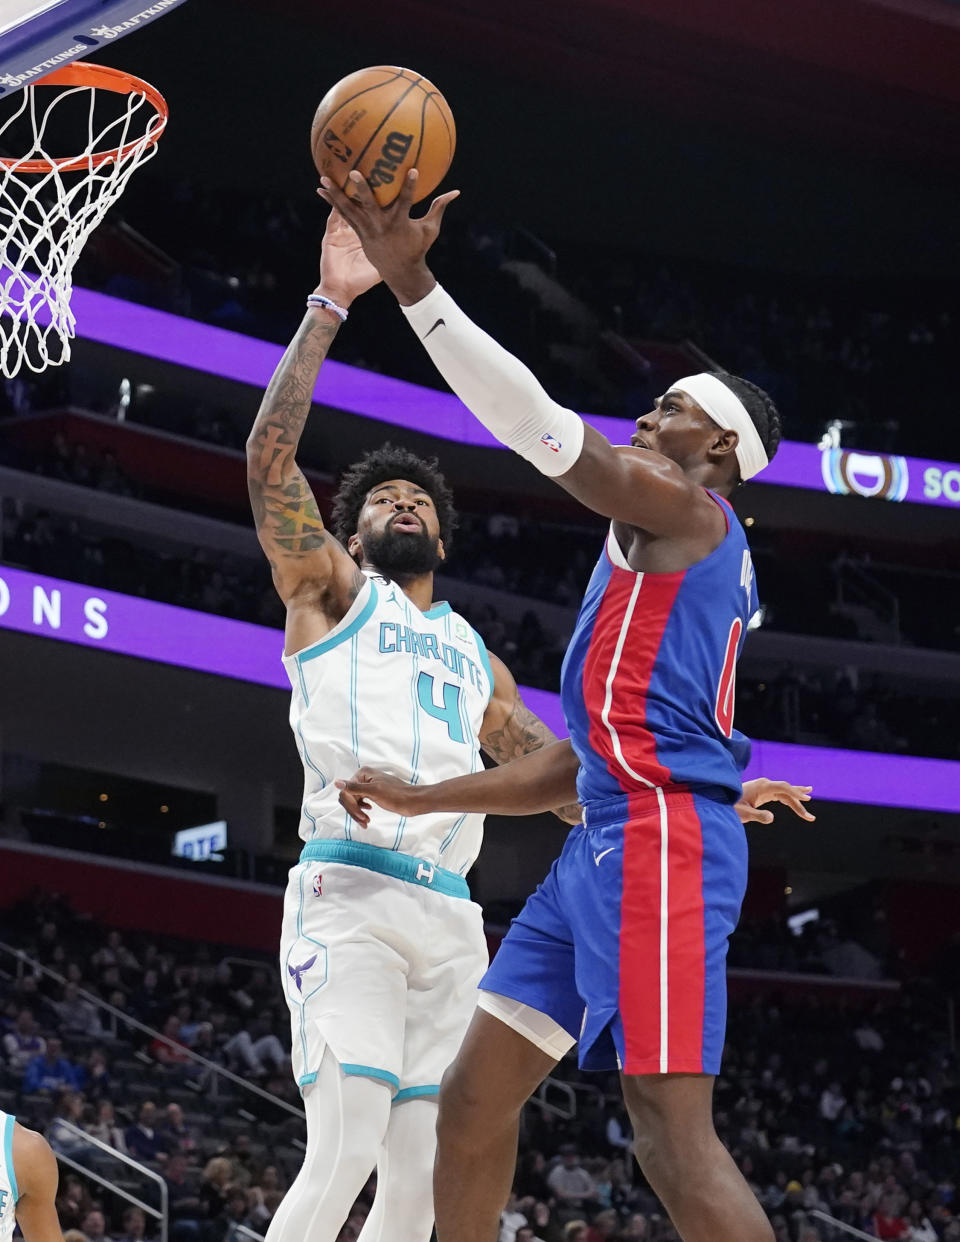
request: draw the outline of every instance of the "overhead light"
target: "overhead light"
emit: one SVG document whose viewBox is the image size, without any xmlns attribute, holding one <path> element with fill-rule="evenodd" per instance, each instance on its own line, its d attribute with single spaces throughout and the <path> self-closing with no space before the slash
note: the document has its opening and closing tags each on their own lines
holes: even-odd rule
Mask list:
<svg viewBox="0 0 960 1242">
<path fill-rule="evenodd" d="M 160 807 L 160 813 L 169 813 L 169 806 L 163 803 Z"/>
<path fill-rule="evenodd" d="M 109 795 L 103 792 L 99 794 L 99 802 L 107 802 Z"/>
</svg>

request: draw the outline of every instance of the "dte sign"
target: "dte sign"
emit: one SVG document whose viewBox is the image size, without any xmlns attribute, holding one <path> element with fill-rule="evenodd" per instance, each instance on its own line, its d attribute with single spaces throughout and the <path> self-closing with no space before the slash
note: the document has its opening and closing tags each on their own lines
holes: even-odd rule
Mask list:
<svg viewBox="0 0 960 1242">
<path fill-rule="evenodd" d="M 174 838 L 172 854 L 192 861 L 219 860 L 222 856 L 219 852 L 227 847 L 227 821 L 217 821 L 212 823 L 199 826 L 177 832 Z"/>
<path fill-rule="evenodd" d="M 923 476 L 924 492 L 925 497 L 935 500 L 942 497 L 954 504 L 960 504 L 960 468 L 946 469 L 934 466 L 926 469 Z"/>
<path fill-rule="evenodd" d="M 31 589 L 31 617 L 33 626 L 40 630 L 60 630 L 64 622 L 61 590 L 54 588 L 48 589 L 36 583 Z M 81 606 L 83 619 L 82 632 L 89 640 L 102 640 L 108 634 L 107 602 L 95 596 L 90 596 L 84 600 Z M 6 580 L 0 576 L 0 617 L 7 613 L 13 600 L 11 590 Z"/>
</svg>

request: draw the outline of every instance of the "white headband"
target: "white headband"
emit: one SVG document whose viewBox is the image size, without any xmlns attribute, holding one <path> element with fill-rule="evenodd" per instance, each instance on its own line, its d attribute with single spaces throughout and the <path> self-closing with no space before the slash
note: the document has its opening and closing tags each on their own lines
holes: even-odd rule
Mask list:
<svg viewBox="0 0 960 1242">
<path fill-rule="evenodd" d="M 700 373 L 679 380 L 671 385 L 672 389 L 680 390 L 695 401 L 715 423 L 724 429 L 730 429 L 738 432 L 738 441 L 735 452 L 739 464 L 741 478 L 745 481 L 763 470 L 770 463 L 759 434 L 746 408 L 734 392 L 720 379 L 710 373 Z"/>
</svg>

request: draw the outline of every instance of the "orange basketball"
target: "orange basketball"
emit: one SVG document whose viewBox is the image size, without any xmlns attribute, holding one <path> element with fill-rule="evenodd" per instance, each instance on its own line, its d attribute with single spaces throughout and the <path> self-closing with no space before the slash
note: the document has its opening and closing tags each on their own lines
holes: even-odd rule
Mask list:
<svg viewBox="0 0 960 1242">
<path fill-rule="evenodd" d="M 381 207 L 388 205 L 397 197 L 409 168 L 420 170 L 415 196 L 416 202 L 432 193 L 448 170 L 454 154 L 456 135 L 454 119 L 446 100 L 433 84 L 413 70 L 391 66 L 365 68 L 346 76 L 327 92 L 316 111 L 311 132 L 311 146 L 316 169 L 342 187 L 350 171 L 356 168 L 364 175 Z"/>
</svg>

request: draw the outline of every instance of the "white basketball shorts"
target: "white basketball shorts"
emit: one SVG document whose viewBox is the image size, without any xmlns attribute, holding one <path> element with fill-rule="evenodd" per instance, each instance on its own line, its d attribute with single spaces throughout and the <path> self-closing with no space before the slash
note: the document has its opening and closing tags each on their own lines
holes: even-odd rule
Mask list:
<svg viewBox="0 0 960 1242">
<path fill-rule="evenodd" d="M 285 897 L 280 952 L 281 976 L 291 1017 L 293 1070 L 301 1091 L 315 1080 L 325 1047 L 329 1047 L 345 1073 L 368 1076 L 386 1082 L 394 1092 L 394 1101 L 438 1094 L 442 1074 L 455 1057 L 477 1003 L 476 987 L 489 962 L 480 907 L 470 900 L 463 878 L 405 855 L 357 842 L 317 840 L 306 845 L 300 862 L 291 869 Z"/>
</svg>

